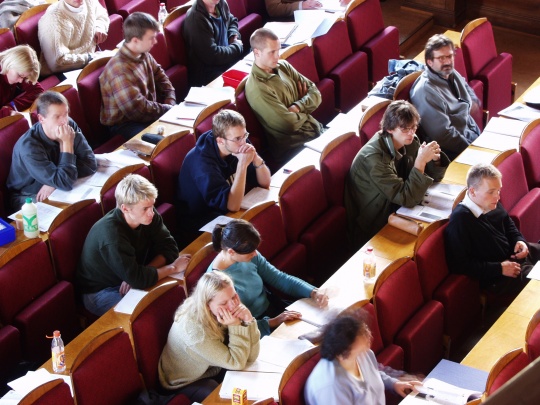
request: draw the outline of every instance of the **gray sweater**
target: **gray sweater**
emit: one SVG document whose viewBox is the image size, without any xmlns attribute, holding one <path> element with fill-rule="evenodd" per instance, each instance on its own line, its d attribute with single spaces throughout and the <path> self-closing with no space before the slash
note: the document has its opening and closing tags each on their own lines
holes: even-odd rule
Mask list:
<svg viewBox="0 0 540 405">
<path fill-rule="evenodd" d="M 417 109 L 421 117 L 420 126 L 426 141 L 437 141 L 447 155 L 452 159 L 460 153 L 479 136 L 480 132 L 478 127 L 470 113 L 472 104 L 479 102 L 474 92 L 459 73 L 455 71 L 447 81 L 434 72 L 427 66 L 426 69 L 413 85 L 410 93 L 411 101 Z M 454 83 L 455 91 L 451 89 L 449 81 Z"/>
</svg>

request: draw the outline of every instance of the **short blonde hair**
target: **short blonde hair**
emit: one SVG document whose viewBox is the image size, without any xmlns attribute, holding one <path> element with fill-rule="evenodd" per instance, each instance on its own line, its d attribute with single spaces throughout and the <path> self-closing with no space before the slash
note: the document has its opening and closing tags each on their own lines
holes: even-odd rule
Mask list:
<svg viewBox="0 0 540 405">
<path fill-rule="evenodd" d="M 119 182 L 115 191 L 115 196 L 118 209 L 122 204 L 131 206 L 145 200 L 156 199 L 158 194 L 156 187 L 147 179 L 137 174 L 129 174 Z"/>
<path fill-rule="evenodd" d="M 206 337 L 224 340 L 224 327 L 221 326 L 214 315 L 210 310 L 208 304 L 219 292 L 230 286 L 234 286 L 232 279 L 222 271 L 214 271 L 206 273 L 200 278 L 191 294 L 178 309 L 175 315 L 175 321 L 178 322 L 186 315 L 195 322 L 203 327 Z"/>
<path fill-rule="evenodd" d="M 38 80 L 40 72 L 40 64 L 35 50 L 28 45 L 20 45 L 8 49 L 0 53 L 0 74 L 6 75 L 9 70 L 13 70 L 19 73 L 28 73 L 27 80 L 33 84 L 35 84 Z"/>
<path fill-rule="evenodd" d="M 473 188 L 477 189 L 485 178 L 490 179 L 502 179 L 502 174 L 495 166 L 491 164 L 480 163 L 471 167 L 468 172 L 466 178 L 467 188 Z"/>
</svg>

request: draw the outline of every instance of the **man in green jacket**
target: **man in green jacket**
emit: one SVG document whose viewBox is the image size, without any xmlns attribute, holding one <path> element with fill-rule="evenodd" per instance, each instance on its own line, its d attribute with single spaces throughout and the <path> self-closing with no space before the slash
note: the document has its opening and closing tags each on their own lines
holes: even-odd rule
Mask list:
<svg viewBox="0 0 540 405">
<path fill-rule="evenodd" d="M 255 61 L 245 87 L 246 97 L 251 107 L 265 130 L 271 152 L 277 163 L 283 163 L 299 152 L 304 143 L 316 138 L 321 134 L 323 127 L 311 114 L 321 103 L 321 95 L 315 84 L 302 75 L 287 62 L 279 59 L 279 52 L 281 45 L 278 37 L 269 29 L 262 28 L 255 31 L 250 38 L 250 43 L 254 53 Z"/>
<path fill-rule="evenodd" d="M 442 179 L 450 160 L 441 150 L 440 146 L 434 141 L 428 144 L 420 143 L 415 133 L 421 118 L 414 106 L 407 101 L 399 100 L 391 103 L 384 114 L 381 124 L 381 129 L 362 148 L 354 159 L 346 182 L 345 199 L 350 235 L 354 250 L 359 249 L 387 223 L 389 215 L 401 206 L 411 208 L 421 202 L 429 186 L 434 182 Z"/>
</svg>

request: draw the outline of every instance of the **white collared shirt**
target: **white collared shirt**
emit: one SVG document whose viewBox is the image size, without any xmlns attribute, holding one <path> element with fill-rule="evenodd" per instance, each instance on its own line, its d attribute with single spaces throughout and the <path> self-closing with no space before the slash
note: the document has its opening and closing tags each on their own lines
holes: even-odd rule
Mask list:
<svg viewBox="0 0 540 405">
<path fill-rule="evenodd" d="M 462 202 L 460 203 L 465 206 L 472 212 L 474 216 L 478 218 L 480 215 L 485 214 L 484 210 L 473 201 L 470 198 L 467 192 Z"/>
</svg>

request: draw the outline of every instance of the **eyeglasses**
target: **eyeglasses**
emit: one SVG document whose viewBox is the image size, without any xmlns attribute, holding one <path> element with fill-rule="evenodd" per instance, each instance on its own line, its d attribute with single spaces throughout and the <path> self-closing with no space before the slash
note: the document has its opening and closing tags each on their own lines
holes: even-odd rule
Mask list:
<svg viewBox="0 0 540 405">
<path fill-rule="evenodd" d="M 247 139 L 249 136 L 249 132 L 246 132 L 243 136 L 234 138 L 232 139 L 222 138 L 226 141 L 229 141 L 237 143 L 240 143 L 242 141 L 247 140 Z"/>
<path fill-rule="evenodd" d="M 418 125 L 414 125 L 410 127 L 399 127 L 402 132 L 405 133 L 416 132 L 417 128 L 418 130 Z"/>
<path fill-rule="evenodd" d="M 436 60 L 442 63 L 446 61 L 447 60 L 452 60 L 454 58 L 454 54 L 453 53 L 448 55 L 443 55 L 436 57 L 432 57 L 432 60 Z"/>
</svg>

